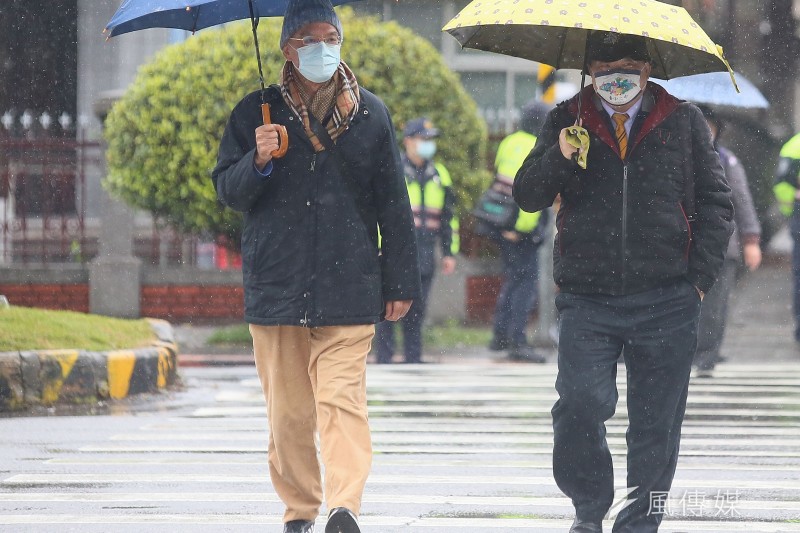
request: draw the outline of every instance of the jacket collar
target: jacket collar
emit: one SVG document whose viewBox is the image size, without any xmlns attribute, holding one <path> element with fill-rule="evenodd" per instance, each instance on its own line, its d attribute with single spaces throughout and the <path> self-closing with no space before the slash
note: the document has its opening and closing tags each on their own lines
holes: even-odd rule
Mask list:
<svg viewBox="0 0 800 533">
<path fill-rule="evenodd" d="M 628 154 L 650 132 L 654 129 L 673 112 L 682 101 L 671 95 L 659 85 L 654 83 L 648 83 L 643 96 L 643 102 L 638 116 L 644 116 L 644 122 L 638 125 L 639 118 L 635 116 L 633 129 L 634 139 L 628 150 Z M 583 104 L 581 111 L 582 126 L 597 136 L 619 155 L 619 151 L 616 141 L 607 125 L 608 121 L 608 115 L 602 105 L 592 85 L 587 85 L 582 91 Z M 572 116 L 576 116 L 578 95 L 574 95 L 568 102 L 568 110 Z"/>
</svg>

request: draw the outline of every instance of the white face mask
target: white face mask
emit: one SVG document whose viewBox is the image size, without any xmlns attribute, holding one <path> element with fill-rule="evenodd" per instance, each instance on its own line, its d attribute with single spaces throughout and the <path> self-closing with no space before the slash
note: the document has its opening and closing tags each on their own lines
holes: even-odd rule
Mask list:
<svg viewBox="0 0 800 533">
<path fill-rule="evenodd" d="M 593 75 L 595 92 L 604 100 L 611 105 L 618 106 L 624 105 L 634 100 L 641 91 L 641 79 L 642 71 L 638 70 L 620 69 L 621 70 L 599 72 Z"/>
<path fill-rule="evenodd" d="M 297 49 L 298 59 L 299 64 L 297 67 L 301 75 L 310 81 L 316 83 L 324 83 L 331 79 L 338 67 L 341 60 L 340 57 L 341 45 L 328 45 L 324 42 L 320 42 L 315 44 L 301 47 Z"/>
</svg>

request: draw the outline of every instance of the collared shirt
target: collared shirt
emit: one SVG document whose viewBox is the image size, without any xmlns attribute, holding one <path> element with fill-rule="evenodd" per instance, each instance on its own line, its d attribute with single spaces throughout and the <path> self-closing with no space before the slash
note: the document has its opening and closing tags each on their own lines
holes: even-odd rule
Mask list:
<svg viewBox="0 0 800 533">
<path fill-rule="evenodd" d="M 629 109 L 625 113 L 629 116 L 624 125 L 628 138 L 630 135 L 634 120 L 642 106 L 643 101 L 643 97 L 640 97 L 636 103 Z M 619 112 L 613 109 L 606 101 L 601 98 L 600 100 L 603 107 L 610 117 Z"/>
</svg>

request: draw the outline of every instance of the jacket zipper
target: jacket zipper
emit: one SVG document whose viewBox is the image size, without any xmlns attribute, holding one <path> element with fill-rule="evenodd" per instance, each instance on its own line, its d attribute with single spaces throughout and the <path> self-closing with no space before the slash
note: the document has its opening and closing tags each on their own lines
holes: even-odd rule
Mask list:
<svg viewBox="0 0 800 533">
<path fill-rule="evenodd" d="M 622 205 L 622 224 L 621 247 L 621 277 L 624 293 L 626 282 L 626 256 L 625 258 L 627 242 L 627 219 L 628 215 L 627 211 L 628 189 L 628 165 L 624 163 L 623 168 Z"/>
<path fill-rule="evenodd" d="M 310 289 L 306 293 L 306 294 L 310 292 L 310 298 L 306 298 L 304 316 L 300 323 L 307 327 L 310 327 L 308 316 L 308 310 L 316 296 L 316 291 L 313 290 L 314 280 L 314 273 L 316 270 L 316 257 L 315 252 L 317 248 L 316 243 L 316 230 L 317 224 L 316 215 L 317 213 L 315 208 L 312 218 L 312 229 L 313 235 L 311 241 L 312 242 L 311 257 L 313 258 L 311 266 L 312 270 L 312 274 L 310 278 Z M 313 152 L 309 170 L 311 173 L 315 173 L 315 168 L 317 156 L 317 152 Z M 314 196 L 316 199 L 316 187 L 318 187 L 319 180 L 315 179 L 313 185 L 315 193 Z M 312 207 L 311 201 L 307 200 L 308 208 Z"/>
</svg>

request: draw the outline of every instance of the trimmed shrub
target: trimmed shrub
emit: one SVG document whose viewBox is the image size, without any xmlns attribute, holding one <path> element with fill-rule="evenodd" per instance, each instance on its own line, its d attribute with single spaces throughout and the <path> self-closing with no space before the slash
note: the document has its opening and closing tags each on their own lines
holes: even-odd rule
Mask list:
<svg viewBox="0 0 800 533">
<path fill-rule="evenodd" d="M 232 108 L 247 93 L 259 88 L 257 66 L 249 20 L 201 32 L 181 43 L 166 48 L 141 69 L 127 92 L 113 107 L 106 121 L 108 172 L 104 185 L 110 193 L 131 205 L 147 211 L 186 232 L 225 235 L 237 244 L 241 226 L 240 214 L 219 207 L 209 174 L 215 166 L 219 141 Z M 377 94 L 389 107 L 400 140 L 403 123 L 417 116 L 428 116 L 442 131 L 437 159 L 446 164 L 453 178 L 460 213 L 466 213 L 491 178 L 485 165 L 487 133 L 474 101 L 465 92 L 458 77 L 447 68 L 437 50 L 429 42 L 393 22 L 383 23 L 373 18 L 356 16 L 349 8 L 339 10 L 345 32 L 342 56 L 355 73 L 360 85 Z M 285 60 L 277 46 L 282 19 L 261 19 L 258 29 L 266 83 L 275 83 Z"/>
</svg>

